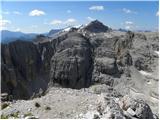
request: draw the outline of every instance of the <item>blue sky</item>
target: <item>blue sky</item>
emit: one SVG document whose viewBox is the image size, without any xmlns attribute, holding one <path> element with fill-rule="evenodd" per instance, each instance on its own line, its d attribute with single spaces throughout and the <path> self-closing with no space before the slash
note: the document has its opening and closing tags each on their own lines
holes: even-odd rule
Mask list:
<svg viewBox="0 0 160 120">
<path fill-rule="evenodd" d="M 29 1 L 21 2 L 13 2 L 2 2 L 2 8 L 0 12 L 1 13 L 0 20 L 1 20 L 0 24 L 1 28 L 13 31 L 20 31 L 29 33 L 30 32 L 40 33 L 47 32 L 51 29 L 63 28 L 69 26 L 73 26 L 77 25 L 86 24 L 95 19 L 97 19 L 107 25 L 114 29 L 123 28 L 133 30 L 154 30 L 158 29 L 158 20 L 159 16 L 158 7 L 158 1 L 140 1 L 142 2 L 136 1 L 129 2 L 125 1 L 121 2 L 113 1 L 108 1 L 98 2 L 94 1 L 78 2 L 63 2 L 65 1 L 57 2 L 50 1 L 42 2 L 44 1 L 34 2 Z"/>
</svg>

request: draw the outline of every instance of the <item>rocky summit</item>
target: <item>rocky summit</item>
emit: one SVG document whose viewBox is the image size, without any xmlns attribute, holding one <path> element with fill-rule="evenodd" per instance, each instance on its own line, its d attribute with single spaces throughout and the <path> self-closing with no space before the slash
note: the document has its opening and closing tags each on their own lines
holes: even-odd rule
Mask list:
<svg viewBox="0 0 160 120">
<path fill-rule="evenodd" d="M 38 36 L 32 41 L 27 41 L 19 40 L 1 45 L 1 93 L 2 109 L 1 118 L 79 118 L 116 119 L 132 119 L 148 119 L 159 118 L 158 108 L 159 104 L 159 94 L 158 89 L 159 79 L 158 75 L 159 45 L 158 46 L 159 36 L 158 32 L 144 32 L 120 31 L 114 30 L 97 20 L 95 20 L 87 25 L 76 28 L 71 28 L 67 31 L 62 30 L 51 36 Z"/>
</svg>

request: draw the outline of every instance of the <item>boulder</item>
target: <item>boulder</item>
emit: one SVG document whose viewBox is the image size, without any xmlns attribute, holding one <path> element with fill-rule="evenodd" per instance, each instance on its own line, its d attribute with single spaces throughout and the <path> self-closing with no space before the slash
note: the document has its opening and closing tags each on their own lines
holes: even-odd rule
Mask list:
<svg viewBox="0 0 160 120">
<path fill-rule="evenodd" d="M 77 88 L 89 87 L 89 86 L 91 83 L 91 75 L 93 67 L 92 52 L 92 48 L 89 42 L 85 37 L 80 34 L 73 32 L 72 31 L 69 35 L 69 37 L 65 40 L 61 42 L 56 53 L 55 54 L 52 58 L 51 63 L 51 81 L 53 81 L 53 83 L 58 83 L 62 85 L 63 86 L 73 88 Z"/>
<path fill-rule="evenodd" d="M 135 111 L 130 108 L 128 108 L 127 111 L 131 116 L 135 116 L 136 115 Z"/>
<path fill-rule="evenodd" d="M 118 73 L 118 70 L 115 59 L 111 58 L 104 57 L 102 58 L 96 58 L 95 61 L 95 66 L 97 70 L 98 71 L 104 74 L 109 74 L 110 75 Z"/>
<path fill-rule="evenodd" d="M 1 93 L 1 99 L 2 103 L 3 101 L 7 101 L 8 99 L 8 93 Z"/>
<path fill-rule="evenodd" d="M 120 62 L 122 63 L 119 63 L 123 66 L 131 66 L 133 64 L 132 57 L 129 52 L 130 51 L 127 51 L 122 54 Z"/>
<path fill-rule="evenodd" d="M 128 96 L 124 96 L 120 101 L 120 106 L 122 110 L 123 108 L 123 110 L 128 112 L 131 116 L 141 119 L 153 119 L 153 114 L 151 109 L 148 104 L 143 101 L 144 100 L 138 99 L 134 99 Z"/>
<path fill-rule="evenodd" d="M 123 119 L 125 118 L 122 110 L 118 104 L 119 103 L 116 103 L 113 98 L 113 96 L 112 98 L 109 94 L 111 93 L 107 94 L 108 95 L 104 94 L 101 94 L 101 95 L 98 100 L 98 103 L 97 110 L 100 114 L 103 119 Z"/>
<path fill-rule="evenodd" d="M 117 58 L 122 57 L 120 56 L 124 54 L 125 51 L 126 53 L 126 50 L 134 48 L 133 47 L 133 43 L 134 33 L 129 31 L 130 32 L 128 32 L 124 35 L 120 37 L 118 37 L 120 38 L 116 40 L 114 44 L 114 48 L 117 56 Z"/>
<path fill-rule="evenodd" d="M 111 86 L 113 85 L 114 81 L 114 77 L 119 77 L 120 73 L 119 72 L 118 67 L 116 63 L 116 60 L 113 58 L 105 57 L 101 57 L 103 58 L 95 58 L 94 65 L 94 69 L 92 79 L 95 83 L 96 82 L 104 84 Z"/>
</svg>

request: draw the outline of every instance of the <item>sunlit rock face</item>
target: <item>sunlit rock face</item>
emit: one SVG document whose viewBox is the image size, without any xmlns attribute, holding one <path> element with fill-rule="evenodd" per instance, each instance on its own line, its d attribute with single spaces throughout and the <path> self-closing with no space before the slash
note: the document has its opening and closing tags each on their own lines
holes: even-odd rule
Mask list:
<svg viewBox="0 0 160 120">
<path fill-rule="evenodd" d="M 122 96 L 128 94 L 136 98 L 141 98 L 148 103 L 153 111 L 158 111 L 158 84 L 159 80 L 158 75 L 158 65 L 159 53 L 154 51 L 159 51 L 158 40 L 158 33 L 151 32 L 143 33 L 127 31 L 127 32 L 115 31 L 104 25 L 98 21 L 94 21 L 86 26 L 76 28 L 72 28 L 68 31 L 62 31 L 51 37 L 41 36 L 37 37 L 33 42 L 22 41 L 20 40 L 6 44 L 1 44 L 1 75 L 2 77 L 1 82 L 2 86 L 1 91 L 13 96 L 14 99 L 27 99 L 44 93 L 48 88 L 58 84 L 63 87 L 78 89 L 90 87 L 94 84 L 104 84 L 118 91 Z"/>
</svg>

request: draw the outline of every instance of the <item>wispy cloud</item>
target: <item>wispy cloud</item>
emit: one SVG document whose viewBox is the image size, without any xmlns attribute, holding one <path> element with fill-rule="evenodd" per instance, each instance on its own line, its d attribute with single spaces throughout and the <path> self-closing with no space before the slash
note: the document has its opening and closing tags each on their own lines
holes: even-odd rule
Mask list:
<svg viewBox="0 0 160 120">
<path fill-rule="evenodd" d="M 13 14 L 20 15 L 22 15 L 22 13 L 18 11 L 13 11 Z"/>
<path fill-rule="evenodd" d="M 39 26 L 35 25 L 31 25 L 31 28 L 37 28 Z"/>
<path fill-rule="evenodd" d="M 76 23 L 76 19 L 72 18 L 67 19 L 64 23 L 67 24 L 72 24 Z"/>
<path fill-rule="evenodd" d="M 135 24 L 131 21 L 125 21 L 125 25 L 132 25 Z"/>
<path fill-rule="evenodd" d="M 156 16 L 159 16 L 159 11 L 157 11 Z"/>
<path fill-rule="evenodd" d="M 53 25 L 75 25 L 77 22 L 77 20 L 73 18 L 70 18 L 64 21 L 56 19 L 51 21 L 50 24 Z M 45 24 L 47 24 L 46 22 Z"/>
<path fill-rule="evenodd" d="M 88 16 L 87 19 L 88 21 L 92 21 L 96 19 L 93 18 Z"/>
<path fill-rule="evenodd" d="M 9 11 L 3 11 L 0 13 L 7 15 L 11 14 L 10 13 Z"/>
<path fill-rule="evenodd" d="M 130 30 L 134 28 L 135 27 L 136 27 L 134 23 L 135 22 L 130 21 L 126 21 L 122 24 L 125 26 L 125 29 Z"/>
<path fill-rule="evenodd" d="M 9 24 L 11 24 L 11 21 L 9 20 L 0 19 L 0 27 L 3 27 Z"/>
<path fill-rule="evenodd" d="M 64 23 L 60 20 L 54 20 L 49 23 L 52 25 L 58 25 Z"/>
<path fill-rule="evenodd" d="M 16 29 L 14 30 L 18 32 L 22 30 L 20 28 L 16 28 Z"/>
<path fill-rule="evenodd" d="M 7 25 L 11 24 L 11 21 L 10 20 L 0 19 L 0 28 L 1 30 L 6 28 L 7 26 Z"/>
<path fill-rule="evenodd" d="M 1 14 L 7 15 L 11 14 L 22 15 L 22 13 L 18 11 L 12 11 L 14 12 L 6 11 L 2 11 Z"/>
<path fill-rule="evenodd" d="M 131 28 L 131 26 L 125 26 L 125 29 L 130 30 Z"/>
<path fill-rule="evenodd" d="M 32 10 L 29 14 L 29 16 L 40 16 L 45 15 L 45 12 L 40 10 L 34 9 L 36 10 Z"/>
<path fill-rule="evenodd" d="M 130 14 L 137 14 L 137 12 L 135 11 L 129 10 L 131 9 L 124 8 L 121 10 L 125 13 Z"/>
<path fill-rule="evenodd" d="M 71 13 L 72 11 L 71 10 L 67 10 L 67 13 Z"/>
<path fill-rule="evenodd" d="M 95 6 L 91 6 L 89 9 L 89 10 L 100 11 L 104 10 L 104 6 L 100 6 L 94 5 Z"/>
</svg>

